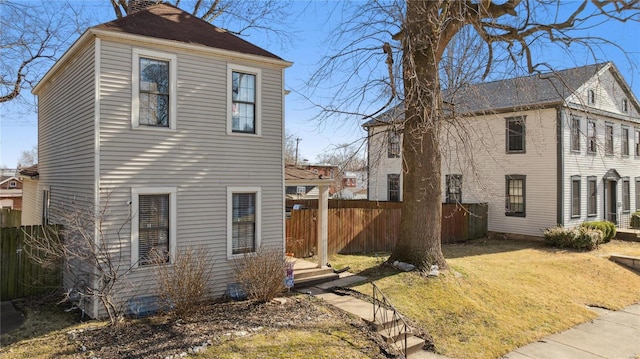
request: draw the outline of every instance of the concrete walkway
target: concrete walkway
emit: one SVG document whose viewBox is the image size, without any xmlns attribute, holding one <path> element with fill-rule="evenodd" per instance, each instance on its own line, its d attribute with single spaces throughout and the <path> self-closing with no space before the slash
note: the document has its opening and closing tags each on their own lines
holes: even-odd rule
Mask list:
<svg viewBox="0 0 640 359">
<path fill-rule="evenodd" d="M 529 359 L 533 358 L 540 359 L 593 359 L 597 358 L 622 359 L 631 359 L 640 358 L 640 304 L 635 304 L 618 311 L 611 311 L 596 309 L 601 315 L 590 322 L 584 323 L 562 332 L 546 337 L 539 341 L 519 348 L 503 357 L 510 359 Z"/>
</svg>

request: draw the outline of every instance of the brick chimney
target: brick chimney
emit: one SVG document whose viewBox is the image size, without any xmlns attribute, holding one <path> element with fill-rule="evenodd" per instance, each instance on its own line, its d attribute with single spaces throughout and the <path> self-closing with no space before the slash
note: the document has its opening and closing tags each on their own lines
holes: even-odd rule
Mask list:
<svg viewBox="0 0 640 359">
<path fill-rule="evenodd" d="M 128 0 L 128 14 L 132 14 L 139 11 L 143 10 L 150 6 L 162 3 L 162 0 Z"/>
</svg>

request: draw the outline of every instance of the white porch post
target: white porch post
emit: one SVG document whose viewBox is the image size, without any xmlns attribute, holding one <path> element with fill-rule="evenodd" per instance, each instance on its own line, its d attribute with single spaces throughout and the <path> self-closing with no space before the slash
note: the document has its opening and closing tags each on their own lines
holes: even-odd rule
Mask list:
<svg viewBox="0 0 640 359">
<path fill-rule="evenodd" d="M 329 185 L 320 185 L 319 188 L 318 213 L 317 219 L 318 243 L 318 268 L 325 268 L 328 261 L 328 257 L 327 253 L 328 249 L 327 245 L 328 239 L 328 207 Z"/>
</svg>

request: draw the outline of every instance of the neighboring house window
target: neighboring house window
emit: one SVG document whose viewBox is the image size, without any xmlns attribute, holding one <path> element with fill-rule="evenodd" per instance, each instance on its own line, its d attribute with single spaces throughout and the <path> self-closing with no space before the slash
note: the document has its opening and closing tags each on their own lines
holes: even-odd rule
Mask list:
<svg viewBox="0 0 640 359">
<path fill-rule="evenodd" d="M 593 217 L 597 215 L 597 177 L 593 176 L 589 176 L 587 179 L 587 216 Z"/>
<path fill-rule="evenodd" d="M 595 121 L 591 120 L 588 121 L 587 134 L 587 152 L 589 153 L 593 153 L 593 154 L 597 152 L 597 140 L 596 125 Z"/>
<path fill-rule="evenodd" d="M 388 201 L 396 202 L 400 201 L 400 175 L 398 174 L 389 174 L 388 177 Z"/>
<path fill-rule="evenodd" d="M 613 141 L 614 137 L 613 125 L 611 124 L 606 124 L 605 131 L 605 154 L 608 155 L 613 155 L 614 149 L 614 145 Z"/>
<path fill-rule="evenodd" d="M 522 175 L 506 175 L 506 210 L 505 215 L 511 216 L 526 217 L 526 176 Z"/>
<path fill-rule="evenodd" d="M 143 266 L 170 262 L 175 255 L 176 241 L 176 233 L 177 191 L 175 187 L 163 187 L 159 188 L 132 188 L 132 250 L 132 266 Z"/>
<path fill-rule="evenodd" d="M 10 181 L 9 184 L 9 188 L 16 188 L 17 186 L 17 182 L 15 181 Z"/>
<path fill-rule="evenodd" d="M 388 131 L 388 158 L 399 158 L 400 156 L 400 149 L 401 151 L 400 142 L 400 135 L 397 131 L 393 130 L 389 130 L 391 131 Z"/>
<path fill-rule="evenodd" d="M 177 65 L 176 55 L 140 49 L 133 49 L 132 98 L 132 127 L 137 128 L 176 128 L 176 109 Z"/>
<path fill-rule="evenodd" d="M 258 187 L 227 187 L 228 214 L 228 243 L 227 254 L 228 258 L 238 255 L 255 252 L 260 245 L 261 225 L 261 189 Z"/>
<path fill-rule="evenodd" d="M 635 156 L 640 156 L 640 129 L 635 129 L 635 136 L 634 134 L 635 142 Z"/>
<path fill-rule="evenodd" d="M 631 194 L 630 189 L 630 181 L 629 177 L 626 177 L 622 179 L 622 208 L 623 212 L 628 212 L 631 210 L 630 195 Z"/>
<path fill-rule="evenodd" d="M 571 151 L 575 151 L 579 152 L 580 150 L 580 118 L 576 117 L 572 117 L 571 120 L 571 125 L 570 130 L 571 136 L 570 141 Z"/>
<path fill-rule="evenodd" d="M 622 100 L 622 112 L 627 113 L 628 111 L 628 101 L 626 98 Z"/>
<path fill-rule="evenodd" d="M 260 87 L 261 77 L 261 73 L 259 69 L 250 68 L 242 66 L 228 65 L 228 103 L 229 109 L 228 122 L 228 133 L 251 134 L 261 135 L 260 112 L 260 100 L 261 92 Z"/>
<path fill-rule="evenodd" d="M 572 176 L 571 179 L 571 217 L 574 218 L 580 217 L 581 213 L 581 180 L 580 176 Z"/>
<path fill-rule="evenodd" d="M 621 149 L 621 154 L 624 156 L 629 156 L 629 128 L 625 126 L 622 127 Z"/>
<path fill-rule="evenodd" d="M 596 98 L 595 91 L 593 89 L 589 89 L 591 90 L 588 90 L 588 104 L 593 105 L 595 104 Z"/>
<path fill-rule="evenodd" d="M 50 190 L 51 189 L 47 188 L 43 190 L 42 207 L 42 224 L 45 225 L 50 224 L 50 198 L 51 198 L 50 194 Z"/>
<path fill-rule="evenodd" d="M 506 119 L 506 139 L 507 147 L 506 149 L 507 153 L 525 153 L 525 116 L 520 116 L 518 117 L 512 117 Z"/>
<path fill-rule="evenodd" d="M 462 175 L 458 174 L 453 174 L 451 175 L 446 175 L 446 203 L 462 203 L 462 195 L 461 191 L 462 187 Z"/>
<path fill-rule="evenodd" d="M 640 211 L 640 177 L 636 177 L 635 179 L 635 183 L 636 207 L 636 211 Z"/>
</svg>

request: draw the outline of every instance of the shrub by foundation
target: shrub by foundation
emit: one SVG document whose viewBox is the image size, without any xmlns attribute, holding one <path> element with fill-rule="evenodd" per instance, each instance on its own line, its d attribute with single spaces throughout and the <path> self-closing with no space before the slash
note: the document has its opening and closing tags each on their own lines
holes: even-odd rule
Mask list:
<svg viewBox="0 0 640 359">
<path fill-rule="evenodd" d="M 546 229 L 543 234 L 545 245 L 561 248 L 571 248 L 583 250 L 592 250 L 597 248 L 603 241 L 603 232 L 599 229 L 589 228 L 585 226 L 581 226 L 577 228 L 567 228 L 559 226 Z"/>
<path fill-rule="evenodd" d="M 640 211 L 636 211 L 638 212 L 633 213 L 630 220 L 630 226 L 633 228 L 640 228 Z"/>
<path fill-rule="evenodd" d="M 616 236 L 616 227 L 614 223 L 607 221 L 590 221 L 588 222 L 582 222 L 581 227 L 601 230 L 603 234 L 603 243 L 607 243 Z"/>
<path fill-rule="evenodd" d="M 260 302 L 267 302 L 284 292 L 285 288 L 284 283 L 286 272 L 286 261 L 283 250 L 278 247 L 261 247 L 254 253 L 248 253 L 234 260 L 234 269 L 237 281 L 244 290 L 250 300 L 254 300 Z"/>
</svg>

